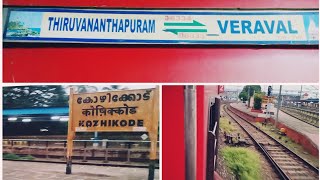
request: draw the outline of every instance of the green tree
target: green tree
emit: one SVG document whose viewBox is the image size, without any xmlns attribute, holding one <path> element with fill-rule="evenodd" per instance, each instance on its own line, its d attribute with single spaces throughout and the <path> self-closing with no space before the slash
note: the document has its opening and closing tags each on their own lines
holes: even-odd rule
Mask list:
<svg viewBox="0 0 320 180">
<path fill-rule="evenodd" d="M 4 109 L 15 108 L 20 108 L 41 107 L 51 107 L 68 106 L 68 97 L 66 94 L 65 90 L 62 86 L 56 85 L 46 85 L 42 86 L 18 86 L 4 87 L 3 90 L 3 105 Z"/>
<path fill-rule="evenodd" d="M 248 86 L 244 86 L 244 87 L 240 94 L 239 95 L 240 100 L 242 96 L 243 100 L 243 101 L 247 101 L 249 99 L 248 96 L 248 90 L 251 98 L 251 95 L 252 97 L 254 93 L 261 93 L 261 86 L 259 85 L 246 85 Z M 250 88 L 250 92 L 249 90 Z"/>
<path fill-rule="evenodd" d="M 97 86 L 83 85 L 69 85 L 71 86 L 66 86 L 66 88 L 70 88 L 71 87 L 73 88 L 75 93 L 93 93 L 99 91 L 98 87 Z M 102 88 L 101 90 L 104 91 L 109 90 L 107 91 L 119 90 L 123 90 L 128 89 L 124 86 L 116 85 L 112 85 L 103 87 Z"/>
<path fill-rule="evenodd" d="M 242 91 L 239 95 L 239 99 L 242 99 L 242 101 L 247 101 L 248 99 L 248 94 L 246 92 Z"/>
<path fill-rule="evenodd" d="M 110 85 L 112 86 L 107 86 L 102 88 L 102 90 L 106 90 L 110 91 L 117 90 L 124 90 L 128 89 L 124 86 L 118 85 Z"/>
<path fill-rule="evenodd" d="M 98 90 L 99 89 L 95 86 L 83 85 L 77 85 L 79 86 L 75 86 L 77 87 L 76 92 L 79 93 L 84 93 L 93 92 L 97 92 Z"/>
<path fill-rule="evenodd" d="M 261 91 L 261 86 L 259 85 L 247 85 L 246 87 L 245 85 L 242 91 L 242 92 L 246 92 L 248 95 L 249 88 L 250 90 L 250 97 L 253 96 L 254 92 L 256 93 L 260 93 Z"/>
<path fill-rule="evenodd" d="M 261 109 L 262 101 L 262 97 L 263 95 L 259 93 L 257 94 L 255 94 L 254 99 L 254 109 L 259 110 Z"/>
</svg>

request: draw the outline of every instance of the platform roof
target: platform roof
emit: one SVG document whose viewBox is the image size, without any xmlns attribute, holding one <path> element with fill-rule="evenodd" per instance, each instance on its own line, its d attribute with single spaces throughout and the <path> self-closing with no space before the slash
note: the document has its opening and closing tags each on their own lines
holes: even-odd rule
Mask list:
<svg viewBox="0 0 320 180">
<path fill-rule="evenodd" d="M 299 100 L 299 102 L 308 102 L 311 103 L 309 102 L 315 103 L 319 103 L 319 99 L 313 99 L 309 98 L 311 99 Z"/>
<path fill-rule="evenodd" d="M 28 108 L 10 109 L 4 109 L 3 112 L 3 116 L 9 116 L 30 115 L 55 115 L 68 114 L 69 112 L 69 107 L 50 107 L 38 108 L 34 107 L 36 108 Z"/>
</svg>

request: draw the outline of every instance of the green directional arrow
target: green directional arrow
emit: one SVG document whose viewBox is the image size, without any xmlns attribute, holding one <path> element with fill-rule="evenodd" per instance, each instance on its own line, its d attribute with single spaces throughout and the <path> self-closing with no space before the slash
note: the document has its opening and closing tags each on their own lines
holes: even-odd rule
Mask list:
<svg viewBox="0 0 320 180">
<path fill-rule="evenodd" d="M 207 32 L 207 29 L 166 29 L 162 31 L 169 32 L 176 34 L 176 35 L 180 32 Z"/>
<path fill-rule="evenodd" d="M 198 21 L 192 20 L 194 21 L 190 23 L 189 21 L 189 23 L 181 22 L 166 22 L 165 21 L 164 26 L 206 26 L 203 24 L 198 22 Z"/>
</svg>

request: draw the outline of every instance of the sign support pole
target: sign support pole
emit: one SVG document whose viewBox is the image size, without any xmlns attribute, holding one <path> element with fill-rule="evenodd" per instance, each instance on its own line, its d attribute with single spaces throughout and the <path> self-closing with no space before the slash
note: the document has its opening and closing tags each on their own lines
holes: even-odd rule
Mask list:
<svg viewBox="0 0 320 180">
<path fill-rule="evenodd" d="M 279 122 L 279 112 L 281 105 L 281 97 L 282 85 L 280 85 L 280 88 L 278 98 L 277 113 L 275 123 L 275 127 L 277 127 L 277 123 Z"/>
<path fill-rule="evenodd" d="M 196 86 L 194 85 L 188 85 L 184 86 L 184 130 L 185 158 L 185 179 L 188 180 L 196 180 L 196 154 L 197 140 L 196 136 L 197 132 L 197 102 L 196 98 L 197 94 Z"/>
<path fill-rule="evenodd" d="M 73 100 L 73 88 L 70 88 L 69 105 L 69 116 L 68 127 L 67 144 L 66 167 L 66 174 L 71 174 L 72 172 L 72 158 L 73 144 L 73 140 L 75 136 L 75 133 L 73 127 L 72 106 Z"/>
<path fill-rule="evenodd" d="M 157 153 L 157 141 L 158 131 L 159 113 L 159 86 L 157 86 L 154 92 L 155 93 L 154 100 L 152 119 L 152 122 L 151 127 L 149 133 L 151 143 L 150 148 L 150 158 L 149 169 L 148 180 L 153 180 L 154 178 L 154 173 L 156 161 Z"/>
</svg>

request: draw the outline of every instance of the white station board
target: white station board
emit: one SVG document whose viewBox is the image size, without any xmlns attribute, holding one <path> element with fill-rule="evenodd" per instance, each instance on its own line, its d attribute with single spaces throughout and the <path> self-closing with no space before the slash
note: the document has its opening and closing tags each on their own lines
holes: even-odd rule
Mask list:
<svg viewBox="0 0 320 180">
<path fill-rule="evenodd" d="M 302 44 L 306 45 L 311 44 L 319 44 L 319 16 L 318 11 L 245 11 L 205 10 L 201 11 L 191 10 L 128 10 L 84 9 L 44 8 L 9 8 L 9 13 L 5 28 L 4 37 L 5 42 L 25 41 L 42 42 L 111 43 L 134 44 Z"/>
</svg>

